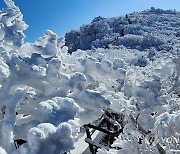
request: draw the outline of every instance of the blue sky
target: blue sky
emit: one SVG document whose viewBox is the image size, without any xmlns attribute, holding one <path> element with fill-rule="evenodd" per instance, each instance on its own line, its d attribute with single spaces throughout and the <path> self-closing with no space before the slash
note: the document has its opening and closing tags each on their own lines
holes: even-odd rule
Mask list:
<svg viewBox="0 0 180 154">
<path fill-rule="evenodd" d="M 180 12 L 180 0 L 14 0 L 16 5 L 19 7 L 24 15 L 24 20 L 30 27 L 25 31 L 26 37 L 25 41 L 34 42 L 38 37 L 43 35 L 45 29 L 49 29 L 57 33 L 61 36 L 72 29 L 78 29 L 82 24 L 86 24 L 91 22 L 93 18 L 97 16 L 110 17 L 123 15 L 127 13 L 131 13 L 135 11 L 141 11 L 147 9 L 151 7 L 166 9 L 175 9 Z M 0 0 L 0 8 L 6 7 L 2 0 Z"/>
</svg>

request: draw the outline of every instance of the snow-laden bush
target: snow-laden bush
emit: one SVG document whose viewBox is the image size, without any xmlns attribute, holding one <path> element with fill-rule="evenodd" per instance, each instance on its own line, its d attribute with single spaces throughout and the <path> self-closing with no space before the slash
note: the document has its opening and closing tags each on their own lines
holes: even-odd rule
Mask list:
<svg viewBox="0 0 180 154">
<path fill-rule="evenodd" d="M 0 41 L 1 45 L 4 45 L 6 51 L 9 51 L 13 49 L 13 50 L 17 49 L 23 44 L 23 40 L 25 36 L 23 32 L 25 29 L 26 31 L 27 26 L 23 20 L 23 16 L 18 7 L 14 5 L 15 4 L 11 2 L 13 1 L 7 0 L 5 1 L 8 7 L 7 9 L 3 9 L 0 13 L 0 28 L 1 34 Z"/>
<path fill-rule="evenodd" d="M 103 108 L 109 107 L 116 112 L 124 115 L 123 127 L 123 131 L 112 145 L 121 149 L 99 149 L 98 153 L 161 153 L 162 150 L 170 153 L 179 151 L 179 118 L 180 74 L 180 58 L 178 54 L 178 38 L 176 30 L 176 26 L 172 29 L 168 27 L 164 27 L 167 31 L 165 32 L 161 30 L 161 23 L 164 24 L 168 20 L 169 23 L 176 25 L 168 16 L 178 20 L 180 14 L 177 12 L 152 9 L 140 13 L 136 13 L 123 17 L 107 19 L 100 17 L 93 20 L 91 24 L 82 26 L 79 31 L 72 31 L 66 34 L 66 39 L 61 37 L 49 30 L 46 30 L 44 36 L 40 37 L 35 43 L 23 43 L 24 35 L 23 31 L 28 27 L 21 18 L 23 17 L 18 7 L 15 6 L 13 0 L 4 0 L 8 7 L 0 12 L 0 110 L 0 153 L 25 154 L 54 153 L 54 154 L 67 152 L 75 148 L 75 143 L 80 138 L 82 131 L 81 126 L 98 118 L 103 114 Z M 28 141 L 17 149 L 14 142 L 19 139 Z M 163 18 L 156 18 L 157 14 Z M 173 140 L 171 143 L 166 141 Z M 172 45 L 172 49 L 168 47 Z M 71 56 L 68 52 L 72 52 Z M 167 34 L 170 34 L 168 39 Z M 145 21 L 147 17 L 149 20 Z"/>
</svg>

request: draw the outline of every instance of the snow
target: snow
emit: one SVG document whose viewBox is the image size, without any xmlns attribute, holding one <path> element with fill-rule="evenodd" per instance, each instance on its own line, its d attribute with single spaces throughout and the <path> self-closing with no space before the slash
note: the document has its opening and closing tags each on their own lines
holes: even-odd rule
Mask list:
<svg viewBox="0 0 180 154">
<path fill-rule="evenodd" d="M 0 153 L 3 154 L 7 154 L 7 153 L 4 149 L 0 147 Z"/>
<path fill-rule="evenodd" d="M 83 141 L 87 140 L 87 135 L 85 133 L 81 133 L 84 135 L 75 143 L 75 147 L 79 147 L 77 148 L 76 148 L 70 151 L 71 154 L 78 154 L 83 153 L 81 154 L 86 154 L 90 153 L 89 146 L 90 145 L 86 142 Z M 98 142 L 104 134 L 98 131 L 95 131 L 92 135 L 91 137 L 93 142 L 98 143 Z M 91 128 L 90 131 L 92 131 Z"/>
<path fill-rule="evenodd" d="M 109 18 L 97 17 L 89 25 L 84 25 L 78 30 L 73 30 L 65 35 L 65 37 L 60 37 L 55 33 L 50 30 L 46 30 L 43 36 L 33 43 L 24 43 L 23 41 L 25 36 L 23 32 L 28 27 L 23 20 L 23 16 L 19 9 L 12 0 L 4 0 L 8 7 L 0 11 L 0 120 L 0 153 L 17 154 L 21 154 L 62 153 L 70 151 L 77 153 L 81 153 L 88 149 L 81 127 L 101 117 L 104 108 L 111 108 L 113 111 L 124 115 L 122 127 L 123 131 L 116 139 L 112 146 L 119 147 L 122 149 L 99 148 L 97 153 L 160 153 L 159 148 L 163 148 L 166 153 L 178 152 L 180 146 L 178 141 L 180 133 L 180 107 L 179 103 L 180 95 L 180 63 L 179 48 L 180 40 L 179 33 L 180 13 L 176 11 L 151 8 L 151 9 L 118 17 Z M 14 143 L 14 139 L 22 139 L 28 142 L 16 149 Z M 170 140 L 173 138 L 175 142 L 163 142 L 167 139 Z M 100 139 L 96 132 L 93 137 Z M 141 138 L 142 144 L 138 143 Z"/>
</svg>

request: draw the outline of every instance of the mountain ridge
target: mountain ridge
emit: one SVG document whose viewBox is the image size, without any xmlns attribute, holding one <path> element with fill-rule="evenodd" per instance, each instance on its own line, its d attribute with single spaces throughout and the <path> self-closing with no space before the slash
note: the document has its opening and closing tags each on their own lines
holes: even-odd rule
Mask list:
<svg viewBox="0 0 180 154">
<path fill-rule="evenodd" d="M 180 36 L 180 31 L 179 27 L 180 23 L 180 12 L 169 10 L 155 9 L 153 6 L 151 9 L 140 12 L 128 14 L 124 16 L 108 18 L 98 17 L 94 18 L 92 22 L 89 24 L 81 26 L 79 30 L 73 30 L 65 34 L 66 44 L 65 44 L 69 49 L 69 54 L 77 50 L 77 49 L 88 50 L 95 48 L 108 48 L 121 45 L 131 49 L 137 49 L 142 51 L 149 48 L 154 47 L 159 51 L 162 50 L 171 50 L 172 46 L 178 48 L 174 44 L 179 44 L 179 39 L 176 38 Z"/>
</svg>

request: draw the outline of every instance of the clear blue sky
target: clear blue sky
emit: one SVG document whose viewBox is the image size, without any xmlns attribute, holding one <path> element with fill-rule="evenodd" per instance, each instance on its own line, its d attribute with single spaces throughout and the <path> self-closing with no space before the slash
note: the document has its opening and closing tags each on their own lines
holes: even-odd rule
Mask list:
<svg viewBox="0 0 180 154">
<path fill-rule="evenodd" d="M 78 29 L 82 24 L 86 24 L 91 22 L 93 18 L 97 16 L 110 17 L 123 15 L 127 13 L 131 13 L 135 11 L 141 11 L 147 9 L 151 7 L 166 9 L 175 9 L 180 12 L 180 0 L 14 0 L 16 5 L 19 7 L 24 15 L 24 20 L 30 27 L 25 31 L 26 37 L 25 41 L 34 42 L 38 37 L 43 35 L 45 29 L 49 29 L 57 33 L 61 36 L 72 29 Z M 3 1 L 4 0 L 0 0 L 0 8 L 6 7 Z"/>
</svg>

